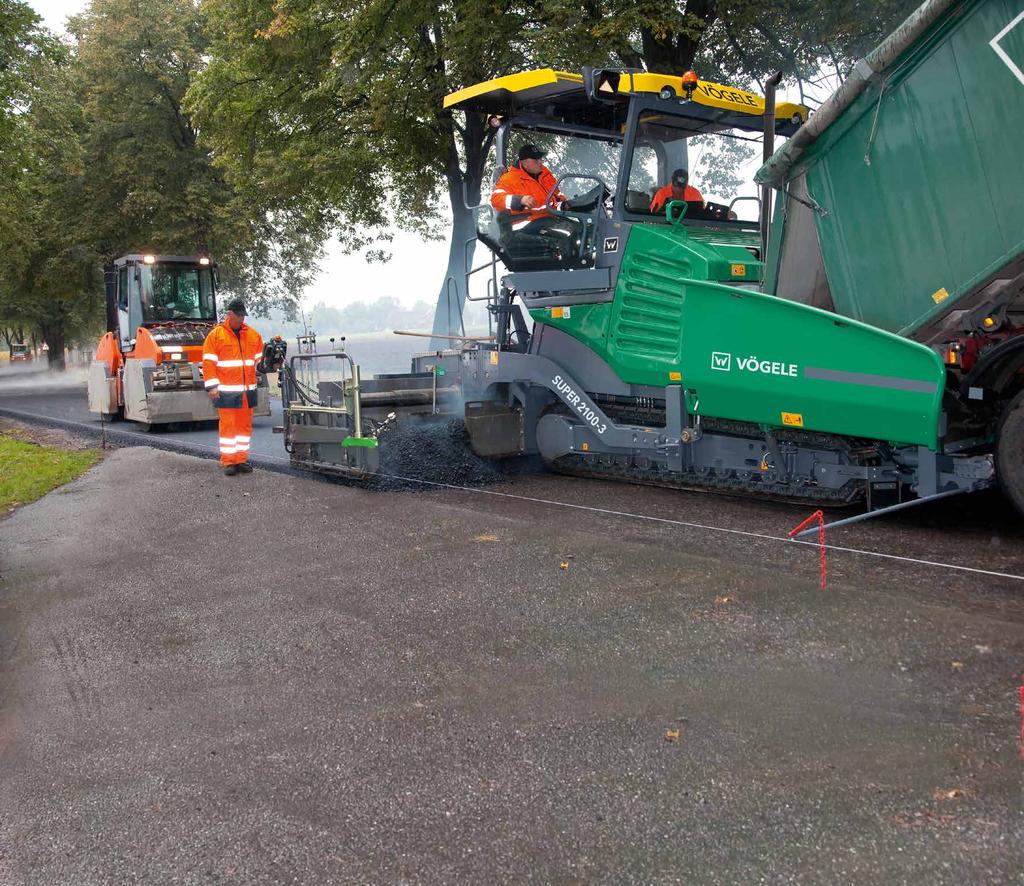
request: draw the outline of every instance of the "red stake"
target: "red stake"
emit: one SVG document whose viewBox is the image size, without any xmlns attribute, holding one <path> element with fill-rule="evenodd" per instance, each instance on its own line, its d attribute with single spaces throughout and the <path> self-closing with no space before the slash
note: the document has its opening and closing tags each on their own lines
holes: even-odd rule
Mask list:
<svg viewBox="0 0 1024 886">
<path fill-rule="evenodd" d="M 788 535 L 791 539 L 817 520 L 819 531 L 820 577 L 820 586 L 822 590 L 826 590 L 826 581 L 827 577 L 826 564 L 825 529 L 824 513 L 819 509 L 790 531 Z M 1022 716 L 1024 716 L 1024 686 L 1022 686 Z M 1022 723 L 1022 736 L 1024 736 L 1024 723 Z M 1024 753 L 1024 744 L 1022 744 L 1022 753 Z"/>
<path fill-rule="evenodd" d="M 1021 675 L 1022 683 L 1019 689 L 1021 724 L 1019 740 L 1019 750 L 1020 758 L 1024 761 L 1024 674 Z"/>
</svg>

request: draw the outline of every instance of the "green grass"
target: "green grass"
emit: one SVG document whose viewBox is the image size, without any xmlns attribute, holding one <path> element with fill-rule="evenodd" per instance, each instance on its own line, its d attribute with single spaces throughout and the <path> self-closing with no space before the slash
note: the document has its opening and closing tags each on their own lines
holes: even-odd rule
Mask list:
<svg viewBox="0 0 1024 886">
<path fill-rule="evenodd" d="M 96 450 L 68 451 L 38 445 L 0 435 L 0 515 L 16 506 L 34 501 L 53 489 L 76 478 L 99 460 L 100 453 Z"/>
</svg>

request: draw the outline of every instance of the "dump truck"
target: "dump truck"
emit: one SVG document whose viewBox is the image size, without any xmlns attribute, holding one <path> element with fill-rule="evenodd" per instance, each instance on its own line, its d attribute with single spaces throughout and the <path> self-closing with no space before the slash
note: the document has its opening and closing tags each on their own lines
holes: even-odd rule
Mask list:
<svg viewBox="0 0 1024 886">
<path fill-rule="evenodd" d="M 216 264 L 207 256 L 160 255 L 136 253 L 119 257 L 105 269 L 107 331 L 101 339 L 88 372 L 88 408 L 106 422 L 122 418 L 136 423 L 143 430 L 173 423 L 215 422 L 218 417 L 216 408 L 204 391 L 202 375 L 202 348 L 205 338 L 216 323 Z M 258 378 L 256 415 L 269 415 L 269 389 L 265 375 Z"/>
<path fill-rule="evenodd" d="M 538 453 L 552 469 L 567 474 L 827 505 L 859 505 L 871 514 L 1001 484 L 1019 508 L 1024 506 L 1023 339 L 1018 315 L 1024 202 L 1014 140 L 1024 126 L 1023 30 L 1020 12 L 1001 0 L 930 0 L 855 69 L 855 74 L 818 113 L 684 73 L 680 77 L 626 70 L 530 71 L 471 86 L 445 98 L 446 109 L 484 115 L 494 130 L 494 182 L 526 143 L 541 146 L 557 179 L 540 222 L 525 235 L 499 207 L 479 206 L 477 239 L 490 250 L 492 340 L 462 342 L 402 377 L 362 380 L 355 366 L 347 380 L 308 385 L 301 399 L 285 395 L 285 432 L 295 463 L 324 472 L 372 474 L 387 423 L 453 413 L 463 419 L 472 450 L 490 459 Z M 721 138 L 771 144 L 777 135 L 790 138 L 758 175 L 780 193 L 770 230 L 768 200 L 653 200 L 678 170 L 702 190 L 701 161 Z M 393 405 L 384 423 L 368 423 L 359 408 L 370 384 L 379 405 Z M 426 404 L 400 403 L 401 385 L 433 394 Z"/>
</svg>

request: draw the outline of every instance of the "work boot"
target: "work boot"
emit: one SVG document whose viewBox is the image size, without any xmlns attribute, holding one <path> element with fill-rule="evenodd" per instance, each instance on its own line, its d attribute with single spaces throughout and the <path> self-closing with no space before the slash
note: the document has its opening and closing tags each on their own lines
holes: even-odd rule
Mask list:
<svg viewBox="0 0 1024 886">
<path fill-rule="evenodd" d="M 224 467 L 223 471 L 226 476 L 231 476 L 236 475 L 239 471 L 239 465 L 235 464 L 231 464 Z"/>
<path fill-rule="evenodd" d="M 243 473 L 245 474 L 252 473 L 253 469 L 252 465 L 247 461 L 235 465 L 238 473 Z"/>
</svg>

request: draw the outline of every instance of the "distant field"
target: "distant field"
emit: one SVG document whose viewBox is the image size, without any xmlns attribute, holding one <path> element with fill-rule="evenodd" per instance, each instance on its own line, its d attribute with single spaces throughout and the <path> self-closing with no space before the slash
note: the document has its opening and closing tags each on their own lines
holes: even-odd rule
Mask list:
<svg viewBox="0 0 1024 886">
<path fill-rule="evenodd" d="M 346 350 L 359 365 L 364 376 L 386 373 L 409 372 L 411 359 L 414 354 L 429 351 L 429 339 L 389 334 L 354 335 L 346 339 Z M 318 348 L 321 352 L 330 350 L 329 340 L 318 335 Z M 294 353 L 295 342 L 293 338 L 289 342 L 289 353 Z M 329 368 L 324 364 L 322 371 L 325 375 Z"/>
</svg>

